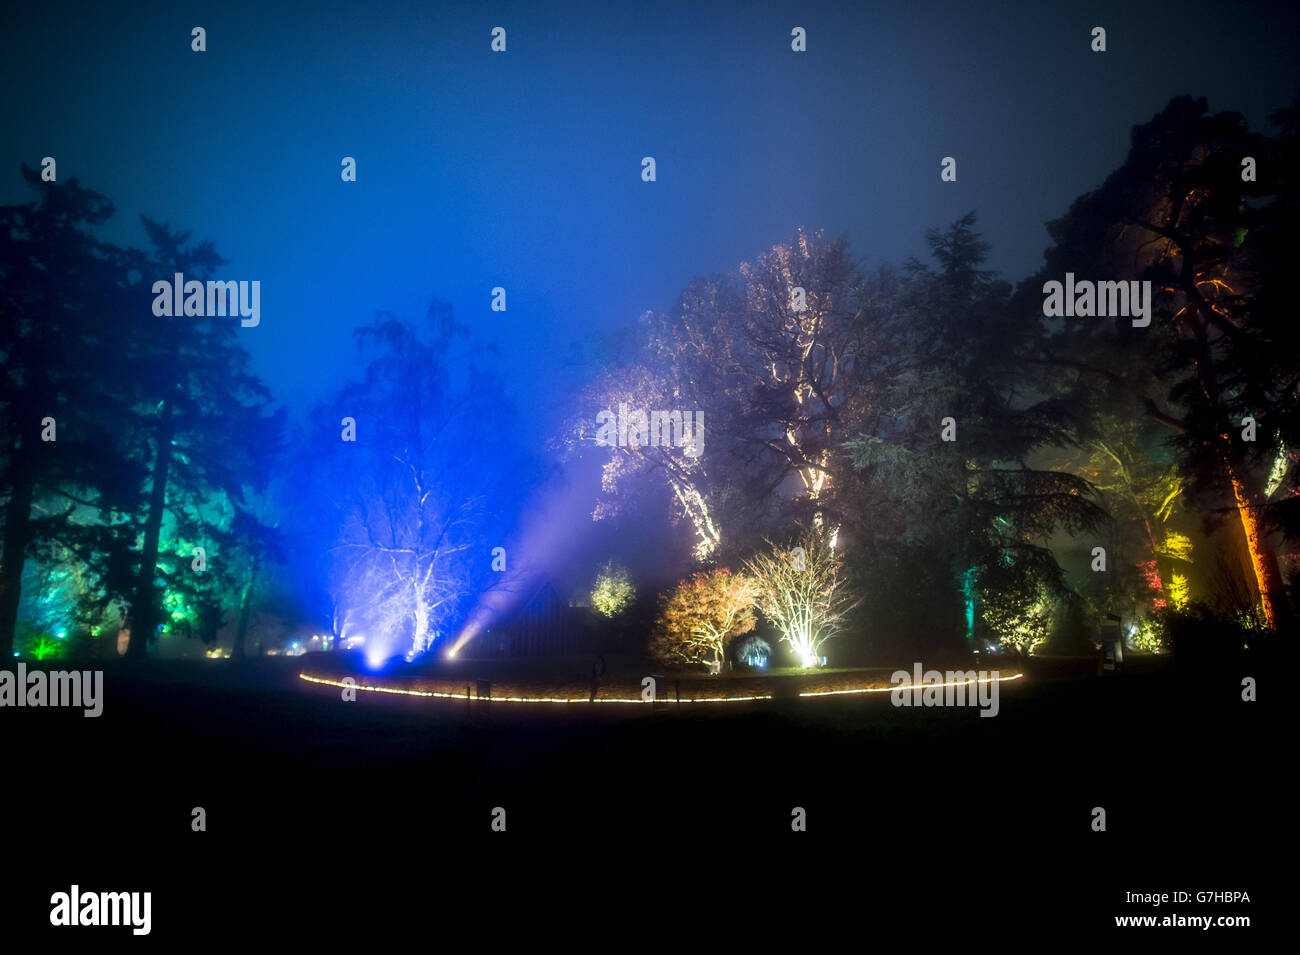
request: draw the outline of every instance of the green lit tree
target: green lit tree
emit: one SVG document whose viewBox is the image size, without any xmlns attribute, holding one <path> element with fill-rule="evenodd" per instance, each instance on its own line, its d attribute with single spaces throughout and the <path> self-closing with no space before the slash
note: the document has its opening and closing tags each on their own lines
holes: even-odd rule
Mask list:
<svg viewBox="0 0 1300 955">
<path fill-rule="evenodd" d="M 988 252 L 970 213 L 945 231 L 932 230 L 927 236 L 937 268 L 910 262 L 895 319 L 893 374 L 876 398 L 885 411 L 875 419 L 875 426 L 847 443 L 862 480 L 870 526 L 858 534 L 873 543 L 864 564 L 901 551 L 903 564 L 929 564 L 927 602 L 943 611 L 936 622 L 954 646 L 981 636 L 1000 643 L 1007 619 L 1029 614 L 1045 593 L 1064 594 L 1063 573 L 1049 542 L 1057 531 L 1080 532 L 1103 526 L 1108 518 L 1087 480 L 1046 464 L 1043 453 L 1075 442 L 1075 423 L 1068 405 L 1055 399 L 1049 378 L 1040 371 L 1026 373 L 1025 355 L 1035 355 L 1043 334 L 1041 325 L 1020 315 L 1011 303 L 1010 288 L 982 267 Z"/>
<path fill-rule="evenodd" d="M 140 658 L 164 619 L 162 596 L 168 584 L 188 590 L 196 607 L 203 607 L 203 631 L 210 634 L 221 612 L 210 608 L 229 604 L 234 590 L 232 532 L 249 530 L 247 518 L 235 524 L 234 515 L 245 511 L 245 490 L 266 472 L 265 457 L 279 447 L 283 416 L 263 413 L 270 394 L 248 370 L 249 354 L 238 340 L 239 322 L 219 319 L 158 318 L 144 307 L 134 312 L 128 330 L 127 369 L 137 389 L 132 418 L 132 451 L 149 466 L 128 612 L 132 640 L 127 655 Z M 172 232 L 167 226 L 142 218 L 153 247 L 150 255 L 136 253 L 135 266 L 141 274 L 152 277 L 183 273 L 189 278 L 205 282 L 224 263 L 209 241 L 190 244 L 188 232 Z M 193 547 L 209 541 L 213 548 L 204 571 L 171 559 L 162 560 L 165 525 L 170 515 L 176 522 L 177 534 Z M 189 573 L 212 574 L 208 578 L 188 577 Z"/>
<path fill-rule="evenodd" d="M 84 536 L 81 529 L 104 510 L 130 511 L 139 504 L 136 492 L 141 471 L 137 460 L 125 454 L 130 387 L 121 376 L 124 323 L 131 310 L 130 256 L 96 236 L 96 230 L 114 214 L 110 201 L 73 180 L 44 183 L 36 171 L 24 166 L 21 173 L 37 200 L 0 209 L 0 430 L 0 496 L 3 500 L 3 553 L 0 557 L 0 657 L 12 653 L 26 560 L 55 538 Z"/>
</svg>

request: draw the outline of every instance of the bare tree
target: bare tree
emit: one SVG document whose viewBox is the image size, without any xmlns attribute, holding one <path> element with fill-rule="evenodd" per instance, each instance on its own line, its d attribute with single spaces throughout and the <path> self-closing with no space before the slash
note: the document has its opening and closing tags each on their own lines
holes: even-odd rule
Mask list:
<svg viewBox="0 0 1300 955">
<path fill-rule="evenodd" d="M 430 306 L 426 331 L 384 315 L 357 333 L 360 344 L 372 353 L 363 381 L 345 388 L 332 410 L 336 421 L 353 421 L 354 441 L 330 439 L 328 495 L 338 512 L 337 536 L 331 549 L 330 588 L 340 639 L 364 635 L 368 655 L 403 653 L 409 657 L 425 652 L 457 622 L 468 595 L 476 591 L 487 562 L 468 559 L 465 552 L 481 545 L 488 515 L 483 505 L 500 453 L 486 437 L 494 435 L 492 387 L 471 364 L 465 388 L 455 388 L 456 376 L 449 367 L 452 341 L 465 333 L 441 302 Z"/>
<path fill-rule="evenodd" d="M 446 626 L 470 585 L 465 562 L 457 558 L 471 546 L 471 534 L 477 509 L 474 499 L 439 494 L 431 470 L 405 456 L 395 457 L 390 472 L 370 479 L 349 498 L 336 548 L 334 591 L 344 618 L 363 631 L 368 648 L 379 646 L 392 650 L 404 648 L 410 656 L 426 651 Z"/>
<path fill-rule="evenodd" d="M 841 572 L 843 559 L 818 532 L 804 532 L 794 545 L 785 547 L 768 542 L 768 550 L 747 562 L 747 567 L 756 585 L 758 607 L 778 629 L 781 641 L 790 645 L 804 667 L 816 666 L 821 645 L 841 632 L 847 612 L 855 605 Z"/>
</svg>

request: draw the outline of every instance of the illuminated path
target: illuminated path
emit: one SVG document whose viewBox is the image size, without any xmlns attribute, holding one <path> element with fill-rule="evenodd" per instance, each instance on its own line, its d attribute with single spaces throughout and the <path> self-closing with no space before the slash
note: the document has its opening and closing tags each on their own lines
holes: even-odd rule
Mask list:
<svg viewBox="0 0 1300 955">
<path fill-rule="evenodd" d="M 594 701 L 588 697 L 528 696 L 493 696 L 483 698 L 483 702 L 524 703 L 586 704 L 590 703 L 645 704 L 655 702 L 664 704 L 749 702 L 775 699 L 772 694 L 759 695 L 715 697 L 666 697 L 653 702 L 638 697 L 597 697 Z M 362 682 L 360 677 L 353 676 L 354 683 L 344 683 L 343 678 L 333 679 L 304 672 L 299 674 L 300 679 L 314 684 L 404 696 L 464 700 L 479 699 L 470 693 L 468 684 L 465 693 L 367 684 Z M 901 688 L 918 691 L 930 688 L 956 687 L 988 682 L 1006 682 L 1023 678 L 1023 672 L 1004 676 L 999 675 L 991 681 L 987 678 L 903 687 L 896 685 L 851 687 L 828 690 L 811 690 L 798 692 L 798 697 L 803 698 L 892 692 Z"/>
</svg>

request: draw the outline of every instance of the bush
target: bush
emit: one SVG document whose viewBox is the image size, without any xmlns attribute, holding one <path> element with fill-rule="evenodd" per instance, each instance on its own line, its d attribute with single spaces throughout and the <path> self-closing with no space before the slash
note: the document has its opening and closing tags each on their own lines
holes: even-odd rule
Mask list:
<svg viewBox="0 0 1300 955">
<path fill-rule="evenodd" d="M 1182 611 L 1167 611 L 1161 615 L 1166 644 L 1172 649 L 1175 661 L 1179 666 L 1200 669 L 1221 666 L 1224 660 L 1238 657 L 1259 635 L 1254 628 L 1235 619 L 1226 619 L 1216 615 L 1203 604 L 1195 604 Z"/>
<path fill-rule="evenodd" d="M 66 638 L 60 638 L 54 634 L 33 628 L 23 628 L 16 636 L 14 647 L 21 658 L 38 660 L 57 659 L 67 656 L 67 647 Z"/>
<path fill-rule="evenodd" d="M 756 634 L 750 634 L 737 640 L 733 646 L 733 657 L 736 662 L 745 666 L 755 668 L 766 668 L 773 649 L 767 640 Z"/>
</svg>

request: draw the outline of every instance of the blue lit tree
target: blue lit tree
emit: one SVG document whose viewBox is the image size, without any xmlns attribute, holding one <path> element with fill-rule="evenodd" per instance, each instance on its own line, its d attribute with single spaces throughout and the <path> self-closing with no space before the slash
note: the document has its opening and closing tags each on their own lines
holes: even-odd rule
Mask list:
<svg viewBox="0 0 1300 955">
<path fill-rule="evenodd" d="M 502 496 L 524 470 L 511 460 L 510 413 L 501 398 L 501 386 L 476 363 L 481 351 L 454 347 L 467 331 L 455 322 L 449 306 L 435 300 L 419 328 L 383 313 L 355 334 L 367 362 L 362 380 L 345 387 L 330 408 L 319 410 L 310 458 L 313 492 L 333 510 L 335 535 L 329 547 L 328 576 L 336 634 L 343 640 L 364 636 L 367 655 L 374 659 L 400 654 L 410 657 L 429 651 L 458 619 L 490 570 L 489 549 L 505 535 L 500 526 Z M 355 441 L 340 439 L 343 419 L 355 421 Z"/>
</svg>

